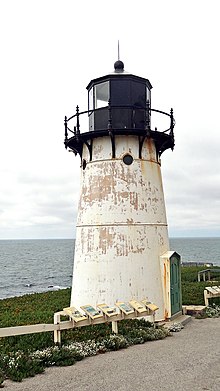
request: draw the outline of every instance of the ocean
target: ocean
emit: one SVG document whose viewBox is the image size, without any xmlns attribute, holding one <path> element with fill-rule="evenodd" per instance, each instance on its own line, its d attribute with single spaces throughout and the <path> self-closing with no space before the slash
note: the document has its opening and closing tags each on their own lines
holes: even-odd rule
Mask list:
<svg viewBox="0 0 220 391">
<path fill-rule="evenodd" d="M 22 295 L 30 293 L 42 292 L 70 287 L 72 279 L 74 246 L 76 242 L 72 239 L 52 239 L 50 240 L 0 240 L 0 299 Z M 211 262 L 215 265 L 220 266 L 220 238 L 170 238 L 170 248 L 180 254 L 183 262 Z"/>
</svg>

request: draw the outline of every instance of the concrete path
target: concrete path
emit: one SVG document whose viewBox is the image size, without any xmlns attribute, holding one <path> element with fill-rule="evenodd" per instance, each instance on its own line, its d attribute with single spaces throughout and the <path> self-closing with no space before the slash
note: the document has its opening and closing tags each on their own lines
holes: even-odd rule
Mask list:
<svg viewBox="0 0 220 391">
<path fill-rule="evenodd" d="M 5 382 L 5 391 L 52 391 L 56 390 L 75 391 L 132 391 L 162 391 L 190 391 L 205 390 L 220 391 L 220 318 L 215 319 L 191 320 L 180 333 L 173 333 L 173 336 L 160 341 L 148 342 L 142 345 L 137 345 L 120 351 L 108 353 L 85 359 L 70 367 L 49 368 L 44 374 L 25 380 L 21 383 Z"/>
</svg>

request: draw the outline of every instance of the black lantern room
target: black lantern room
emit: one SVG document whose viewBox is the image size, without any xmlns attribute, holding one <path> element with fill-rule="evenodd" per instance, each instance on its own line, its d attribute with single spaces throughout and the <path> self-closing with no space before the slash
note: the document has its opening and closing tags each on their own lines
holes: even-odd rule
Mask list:
<svg viewBox="0 0 220 391">
<path fill-rule="evenodd" d="M 91 80 L 87 87 L 88 93 L 88 110 L 80 113 L 78 105 L 76 109 L 76 114 L 69 118 L 65 117 L 65 146 L 82 156 L 83 145 L 86 144 L 90 152 L 90 158 L 92 161 L 92 140 L 97 137 L 110 136 L 112 141 L 112 157 L 115 157 L 114 135 L 137 135 L 139 138 L 140 151 L 139 156 L 141 159 L 141 151 L 143 143 L 146 137 L 154 139 L 158 157 L 165 150 L 169 148 L 173 149 L 174 145 L 174 137 L 173 133 L 174 123 L 173 113 L 172 108 L 170 114 L 157 110 L 151 108 L 151 92 L 152 86 L 150 80 L 130 74 L 124 71 L 124 63 L 119 60 L 114 63 L 114 72 L 102 77 Z M 151 130 L 151 123 L 150 119 L 152 110 L 170 117 L 170 128 L 161 132 L 155 130 Z M 89 131 L 83 131 L 80 127 L 80 116 L 85 114 L 89 115 Z M 75 119 L 75 124 L 71 129 L 69 125 Z M 73 137 L 69 137 L 71 132 Z"/>
<path fill-rule="evenodd" d="M 89 118 L 89 129 L 90 131 L 107 129 L 109 122 L 109 108 L 111 111 L 111 127 L 117 129 L 145 129 L 147 123 L 149 126 L 149 118 L 147 118 L 147 106 L 150 107 L 150 92 L 152 87 L 149 80 L 129 74 L 124 71 L 124 65 L 122 61 L 118 61 L 114 64 L 115 72 L 111 74 L 91 81 L 87 87 L 89 99 L 89 109 L 90 113 Z"/>
</svg>

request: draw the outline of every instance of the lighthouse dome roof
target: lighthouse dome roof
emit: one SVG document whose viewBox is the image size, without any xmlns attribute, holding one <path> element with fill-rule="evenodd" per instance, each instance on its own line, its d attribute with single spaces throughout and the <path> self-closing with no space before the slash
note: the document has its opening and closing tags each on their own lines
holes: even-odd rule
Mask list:
<svg viewBox="0 0 220 391">
<path fill-rule="evenodd" d="M 115 78 L 121 77 L 122 76 L 126 77 L 130 77 L 133 79 L 140 80 L 138 81 L 142 80 L 142 82 L 146 82 L 147 85 L 150 90 L 152 87 L 152 86 L 148 79 L 143 78 L 135 75 L 130 72 L 125 71 L 124 69 L 124 65 L 123 61 L 119 60 L 117 60 L 114 64 L 114 71 L 112 71 L 105 75 L 91 80 L 87 87 L 87 89 L 90 89 L 91 86 L 95 84 L 99 83 L 103 81 L 108 80 Z"/>
</svg>

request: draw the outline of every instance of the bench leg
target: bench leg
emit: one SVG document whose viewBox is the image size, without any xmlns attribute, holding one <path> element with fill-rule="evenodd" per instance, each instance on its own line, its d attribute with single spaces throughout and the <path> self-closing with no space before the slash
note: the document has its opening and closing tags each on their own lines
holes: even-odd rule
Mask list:
<svg viewBox="0 0 220 391">
<path fill-rule="evenodd" d="M 54 330 L 54 343 L 57 344 L 61 344 L 61 331 L 59 330 Z M 55 313 L 54 316 L 54 324 L 56 325 L 60 324 L 60 315 L 59 313 Z"/>
<path fill-rule="evenodd" d="M 112 331 L 116 334 L 118 334 L 118 322 L 116 321 L 112 321 Z"/>
<path fill-rule="evenodd" d="M 156 328 L 155 319 L 156 314 L 155 311 L 154 311 L 152 315 L 152 319 L 153 327 Z"/>
<path fill-rule="evenodd" d="M 205 306 L 208 306 L 209 304 L 207 294 L 207 290 L 204 290 L 204 296 Z"/>
</svg>

